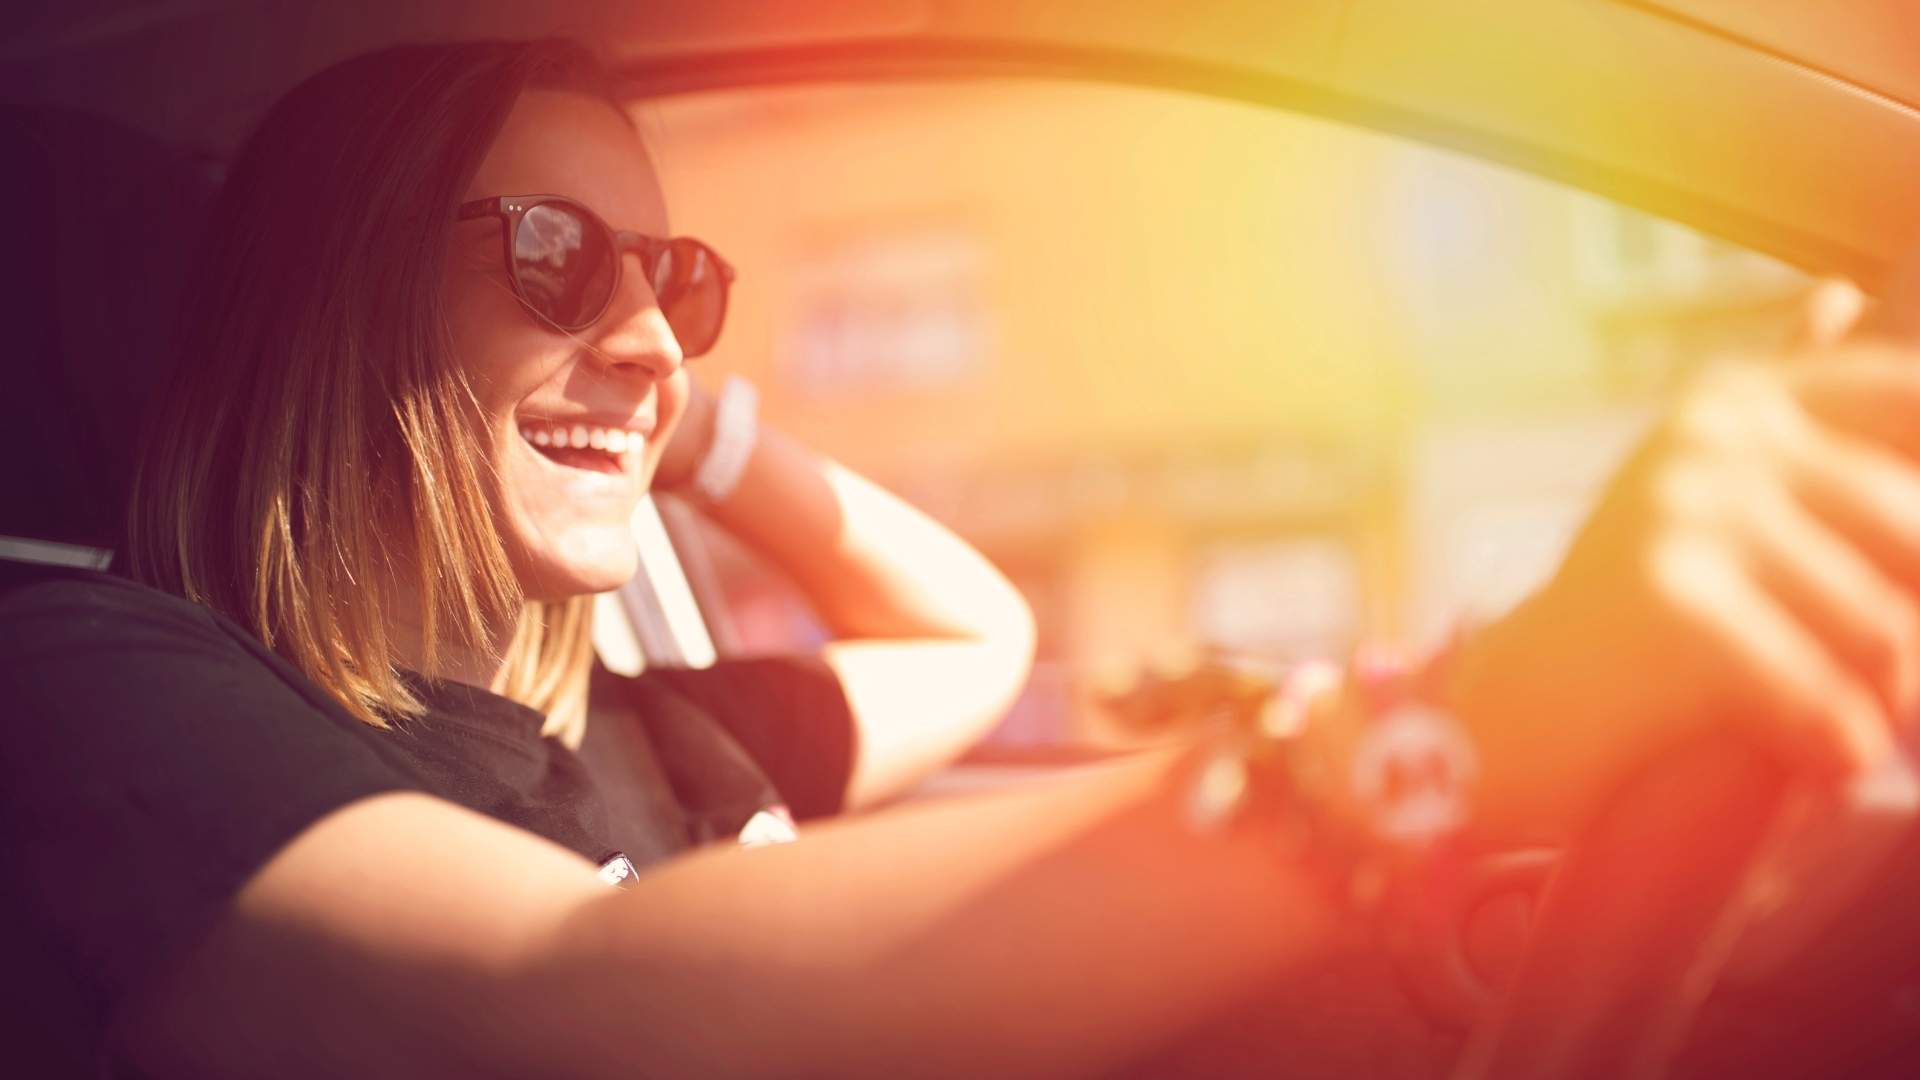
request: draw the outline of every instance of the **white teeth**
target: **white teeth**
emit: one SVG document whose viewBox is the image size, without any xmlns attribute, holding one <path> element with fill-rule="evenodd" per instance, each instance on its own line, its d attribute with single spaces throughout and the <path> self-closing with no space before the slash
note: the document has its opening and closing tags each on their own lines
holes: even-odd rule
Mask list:
<svg viewBox="0 0 1920 1080">
<path fill-rule="evenodd" d="M 644 445 L 644 438 L 641 434 L 617 428 L 591 427 L 581 424 L 570 425 L 537 426 L 529 425 L 521 428 L 521 435 L 532 445 L 543 447 L 602 450 L 616 455 L 639 449 Z"/>
</svg>

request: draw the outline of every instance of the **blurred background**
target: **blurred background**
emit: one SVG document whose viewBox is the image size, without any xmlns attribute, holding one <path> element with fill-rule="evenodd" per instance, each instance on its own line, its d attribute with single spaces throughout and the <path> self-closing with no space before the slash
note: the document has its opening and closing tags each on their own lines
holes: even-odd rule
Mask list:
<svg viewBox="0 0 1920 1080">
<path fill-rule="evenodd" d="M 636 107 L 665 185 L 675 231 L 709 240 L 741 269 L 727 334 L 695 374 L 711 388 L 733 372 L 759 385 L 764 418 L 892 488 L 978 544 L 1026 592 L 1040 623 L 1039 663 L 1030 690 L 991 741 L 1000 748 L 1112 739 L 1089 692 L 1135 668 L 1214 646 L 1284 659 L 1340 655 L 1360 640 L 1430 644 L 1460 618 L 1498 613 L 1550 572 L 1613 467 L 1679 379 L 1719 354 L 1777 344 L 1807 282 L 1784 265 L 1589 195 L 1420 144 L 1287 113 L 1169 91 L 1028 79 L 784 87 L 681 95 Z M 823 638 L 794 591 L 719 533 L 708 533 L 695 582 L 723 653 L 803 648 Z"/>
</svg>

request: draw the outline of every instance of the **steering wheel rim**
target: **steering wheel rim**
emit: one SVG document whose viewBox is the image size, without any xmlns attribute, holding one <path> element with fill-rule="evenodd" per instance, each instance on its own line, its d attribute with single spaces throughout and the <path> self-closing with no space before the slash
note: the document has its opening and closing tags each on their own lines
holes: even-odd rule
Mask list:
<svg viewBox="0 0 1920 1080">
<path fill-rule="evenodd" d="M 1677 750 L 1626 784 L 1565 854 L 1539 901 L 1521 963 L 1498 1001 L 1477 1023 L 1453 1075 L 1459 1080 L 1499 1077 L 1641 1077 L 1661 1075 L 1680 1047 L 1697 1011 L 1718 978 L 1748 914 L 1744 888 L 1771 835 L 1786 797 L 1788 780 L 1780 765 L 1750 742 L 1720 735 Z"/>
</svg>

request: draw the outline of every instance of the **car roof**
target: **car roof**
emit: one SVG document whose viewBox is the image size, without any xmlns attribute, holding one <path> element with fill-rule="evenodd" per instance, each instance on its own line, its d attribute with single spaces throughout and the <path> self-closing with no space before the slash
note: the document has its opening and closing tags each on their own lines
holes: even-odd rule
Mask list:
<svg viewBox="0 0 1920 1080">
<path fill-rule="evenodd" d="M 1583 187 L 1823 272 L 1844 272 L 1873 287 L 1920 233 L 1920 201 L 1909 198 L 1911 176 L 1920 175 L 1920 66 L 1913 63 L 1919 24 L 1898 0 L 1812 6 L 1797 0 L 1481 0 L 1467 5 L 1423 0 L 1188 0 L 1179 4 L 1003 3 L 996 0 L 869 0 L 639 5 L 617 0 L 534 6 L 511 0 L 392 0 L 386 3 L 288 5 L 229 0 L 190 3 L 78 0 L 15 24 L 0 49 L 0 95 L 100 111 L 214 156 L 228 151 L 270 101 L 298 79 L 342 57 L 397 41 L 558 34 L 593 42 L 620 68 L 635 98 L 725 87 L 825 80 L 1026 75 L 1148 84 L 1305 111 L 1465 151 Z"/>
</svg>

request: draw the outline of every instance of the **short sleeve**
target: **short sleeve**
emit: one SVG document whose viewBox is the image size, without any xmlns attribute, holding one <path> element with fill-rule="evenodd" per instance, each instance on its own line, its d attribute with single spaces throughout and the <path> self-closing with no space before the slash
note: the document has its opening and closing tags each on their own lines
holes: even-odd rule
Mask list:
<svg viewBox="0 0 1920 1080">
<path fill-rule="evenodd" d="M 33 1008 L 81 1043 L 96 1043 L 119 1002 L 208 929 L 251 875 L 302 830 L 334 809 L 375 793 L 418 786 L 403 761 L 382 753 L 374 731 L 328 703 L 324 694 L 234 626 L 193 604 L 105 575 L 62 574 L 10 586 L 0 593 L 0 708 L 9 729 L 0 744 L 0 842 L 12 881 L 2 905 L 10 932 L 31 943 L 26 969 L 8 973 L 9 998 L 37 997 Z"/>
<path fill-rule="evenodd" d="M 817 655 L 728 659 L 705 669 L 651 669 L 637 678 L 642 681 L 658 681 L 712 715 L 755 760 L 798 818 L 813 818 L 837 813 L 843 806 L 856 752 L 852 712 L 837 675 Z"/>
</svg>

